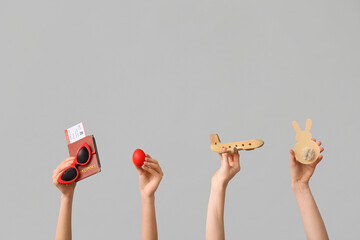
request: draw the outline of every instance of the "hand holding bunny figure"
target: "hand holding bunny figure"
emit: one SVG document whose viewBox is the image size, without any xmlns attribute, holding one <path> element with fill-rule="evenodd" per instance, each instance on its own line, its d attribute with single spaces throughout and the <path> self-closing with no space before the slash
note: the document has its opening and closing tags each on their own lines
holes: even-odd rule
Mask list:
<svg viewBox="0 0 360 240">
<path fill-rule="evenodd" d="M 293 150 L 290 150 L 290 159 L 291 185 L 295 195 L 302 218 L 307 239 L 320 239 L 327 240 L 329 239 L 325 225 L 309 186 L 309 182 L 314 172 L 317 165 L 324 157 L 320 154 L 325 149 L 321 146 L 322 142 L 314 140 L 310 132 L 312 120 L 307 118 L 305 131 L 301 131 L 300 127 L 296 121 L 293 122 L 293 126 L 297 133 L 296 138 L 297 142 Z"/>
</svg>

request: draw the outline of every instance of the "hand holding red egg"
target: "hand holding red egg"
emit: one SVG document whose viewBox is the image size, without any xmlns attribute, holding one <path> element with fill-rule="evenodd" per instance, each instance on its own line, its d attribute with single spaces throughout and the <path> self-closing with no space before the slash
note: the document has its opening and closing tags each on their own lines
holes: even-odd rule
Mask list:
<svg viewBox="0 0 360 240">
<path fill-rule="evenodd" d="M 157 160 L 153 159 L 150 155 L 146 154 L 140 149 L 136 149 L 133 154 L 132 160 L 138 172 L 139 176 L 139 181 L 140 193 L 143 198 L 153 197 L 160 183 L 163 176 L 162 170 Z"/>
</svg>

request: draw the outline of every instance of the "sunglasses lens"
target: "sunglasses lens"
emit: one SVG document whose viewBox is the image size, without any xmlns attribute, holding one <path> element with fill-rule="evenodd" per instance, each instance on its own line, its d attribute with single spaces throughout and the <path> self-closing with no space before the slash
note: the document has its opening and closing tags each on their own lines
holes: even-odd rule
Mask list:
<svg viewBox="0 0 360 240">
<path fill-rule="evenodd" d="M 85 147 L 83 147 L 79 150 L 77 158 L 78 163 L 82 164 L 87 162 L 89 158 L 89 153 L 87 148 Z"/>
<path fill-rule="evenodd" d="M 65 171 L 61 177 L 62 180 L 65 181 L 70 181 L 75 179 L 77 175 L 77 172 L 75 168 L 69 168 L 69 169 Z"/>
</svg>

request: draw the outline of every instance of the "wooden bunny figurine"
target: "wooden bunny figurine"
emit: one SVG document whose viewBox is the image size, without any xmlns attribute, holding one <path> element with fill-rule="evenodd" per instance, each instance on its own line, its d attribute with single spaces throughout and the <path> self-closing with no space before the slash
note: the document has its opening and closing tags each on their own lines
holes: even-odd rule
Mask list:
<svg viewBox="0 0 360 240">
<path fill-rule="evenodd" d="M 293 121 L 292 124 L 294 128 L 297 133 L 296 138 L 297 143 L 294 147 L 294 149 L 296 160 L 304 164 L 310 164 L 316 161 L 318 158 L 320 154 L 320 149 L 318 145 L 312 140 L 312 136 L 310 132 L 311 127 L 312 123 L 311 119 L 307 119 L 306 122 L 306 126 L 304 132 L 303 130 L 302 132 L 300 127 L 296 121 Z"/>
</svg>

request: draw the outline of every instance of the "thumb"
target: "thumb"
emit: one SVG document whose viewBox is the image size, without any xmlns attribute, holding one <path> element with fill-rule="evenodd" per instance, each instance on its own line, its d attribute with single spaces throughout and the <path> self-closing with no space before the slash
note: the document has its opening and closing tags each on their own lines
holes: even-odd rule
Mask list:
<svg viewBox="0 0 360 240">
<path fill-rule="evenodd" d="M 143 168 L 135 165 L 136 170 L 138 171 L 139 175 L 143 173 L 144 169 L 143 171 Z"/>
<path fill-rule="evenodd" d="M 294 151 L 291 149 L 290 149 L 289 153 L 290 151 L 290 164 L 292 165 L 296 164 L 296 160 Z"/>
</svg>

